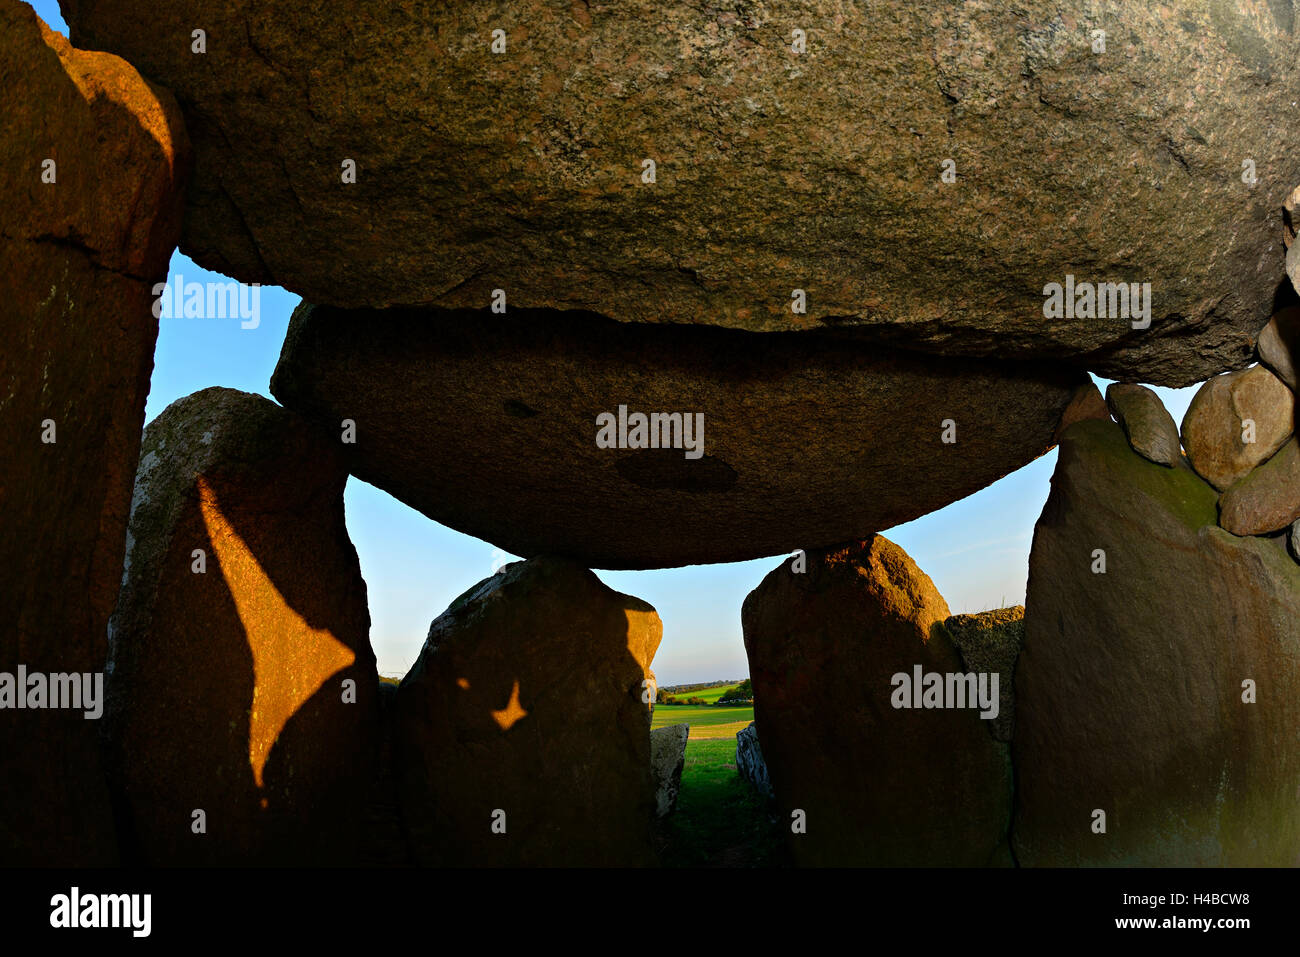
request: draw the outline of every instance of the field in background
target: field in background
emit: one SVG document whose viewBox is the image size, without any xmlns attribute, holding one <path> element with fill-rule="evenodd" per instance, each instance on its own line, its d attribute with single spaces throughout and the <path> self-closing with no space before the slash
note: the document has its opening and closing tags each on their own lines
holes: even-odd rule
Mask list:
<svg viewBox="0 0 1300 957">
<path fill-rule="evenodd" d="M 730 738 L 734 746 L 735 735 L 753 720 L 753 706 L 727 706 L 671 705 L 655 704 L 652 720 L 652 728 L 685 723 L 690 725 L 690 740 Z"/>
<path fill-rule="evenodd" d="M 712 704 L 727 691 L 733 688 L 735 684 L 723 684 L 714 687 L 679 693 L 682 698 L 697 697 L 711 704 L 705 705 L 655 705 L 652 720 L 652 729 L 683 723 L 690 725 L 689 741 L 730 739 L 734 747 L 734 736 L 753 720 L 753 705 L 724 706 L 720 707 Z"/>
<path fill-rule="evenodd" d="M 713 703 L 735 684 L 727 684 L 685 692 L 664 692 L 683 698 L 696 697 L 711 703 L 704 705 L 655 705 L 652 720 L 653 729 L 683 723 L 690 725 L 678 802 L 675 811 L 659 824 L 660 863 L 668 867 L 753 867 L 780 866 L 786 861 L 780 834 L 766 801 L 740 777 L 735 766 L 736 734 L 753 720 L 753 705 L 719 707 Z"/>
</svg>

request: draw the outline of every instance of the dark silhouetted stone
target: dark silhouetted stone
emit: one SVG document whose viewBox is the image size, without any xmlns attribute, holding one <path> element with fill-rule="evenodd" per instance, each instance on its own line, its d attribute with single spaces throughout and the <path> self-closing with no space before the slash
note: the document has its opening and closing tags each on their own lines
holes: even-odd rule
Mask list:
<svg viewBox="0 0 1300 957">
<path fill-rule="evenodd" d="M 788 562 L 773 570 L 744 602 L 742 619 L 754 690 L 756 724 L 762 729 L 762 747 L 794 860 L 801 865 L 916 866 L 980 866 L 995 863 L 1010 821 L 1012 779 L 1008 748 L 992 738 L 977 708 L 895 708 L 899 674 L 911 681 L 917 669 L 946 676 L 966 672 L 943 626 L 950 611 L 931 581 L 898 546 L 877 535 L 868 541 L 809 555 L 807 573 L 795 573 Z M 796 812 L 805 814 L 806 833 L 793 833 Z"/>
<path fill-rule="evenodd" d="M 123 546 L 158 323 L 152 311 L 152 284 L 162 280 L 180 232 L 181 197 L 189 146 L 174 99 L 116 56 L 74 49 L 64 37 L 49 30 L 24 2 L 0 0 L 0 449 L 0 672 L 13 675 L 20 664 L 37 674 L 101 674 L 107 654 L 106 627 L 121 580 Z M 99 745 L 99 723 L 76 711 L 5 709 L 0 720 L 0 866 L 84 866 L 116 863 L 117 855 Z"/>
<path fill-rule="evenodd" d="M 589 571 L 567 560 L 545 557 L 509 565 L 466 592 L 434 621 L 420 655 L 398 690 L 398 792 L 417 861 L 427 865 L 482 866 L 634 866 L 652 864 L 655 786 L 651 771 L 649 666 L 662 635 L 662 625 L 652 606 L 607 588 Z"/>
</svg>

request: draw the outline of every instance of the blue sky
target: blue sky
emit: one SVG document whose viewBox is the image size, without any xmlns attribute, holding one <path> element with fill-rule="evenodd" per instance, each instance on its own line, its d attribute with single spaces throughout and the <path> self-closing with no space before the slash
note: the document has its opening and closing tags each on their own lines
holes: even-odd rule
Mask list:
<svg viewBox="0 0 1300 957">
<path fill-rule="evenodd" d="M 371 638 L 382 674 L 402 675 L 418 655 L 430 622 L 460 593 L 492 572 L 501 553 L 491 545 L 441 526 L 373 487 L 352 478 L 345 493 L 348 526 L 368 588 L 372 625 Z M 884 533 L 903 548 L 934 581 L 955 614 L 1023 603 L 1032 529 L 1046 499 L 1056 456 L 1054 451 L 982 491 L 931 514 Z M 664 622 L 664 638 L 653 666 L 662 685 L 748 676 L 749 671 L 741 638 L 740 611 L 744 598 L 781 559 L 769 558 L 749 562 L 640 572 L 597 572 L 608 585 L 654 604 Z M 216 384 L 266 395 L 291 313 L 300 298 L 269 286 L 261 290 L 261 320 L 256 329 L 242 329 L 240 319 L 162 318 L 146 420 L 151 420 L 174 400 Z M 203 270 L 178 252 L 172 259 L 169 281 L 218 282 L 223 278 Z M 1196 389 L 1156 389 L 1178 422 Z M 67 33 L 55 0 L 35 0 L 33 6 L 52 28 Z"/>
</svg>

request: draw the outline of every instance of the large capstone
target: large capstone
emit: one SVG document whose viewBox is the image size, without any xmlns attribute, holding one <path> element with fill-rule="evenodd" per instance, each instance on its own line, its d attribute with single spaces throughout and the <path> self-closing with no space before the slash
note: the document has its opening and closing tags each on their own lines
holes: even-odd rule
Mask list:
<svg viewBox="0 0 1300 957">
<path fill-rule="evenodd" d="M 1284 273 L 1280 207 L 1297 180 L 1300 128 L 1286 121 L 1300 92 L 1300 59 L 1291 4 L 1126 2 L 1122 16 L 1089 0 L 1028 0 L 1020 4 L 814 0 L 721 6 L 690 0 L 573 3 L 537 0 L 446 5 L 372 4 L 355 13 L 298 1 L 60 0 L 77 44 L 116 52 L 177 92 L 198 151 L 182 249 L 204 266 L 341 306 L 486 306 L 500 289 L 512 305 L 597 310 L 621 320 L 718 325 L 764 331 L 828 327 L 931 352 L 1068 358 L 1108 377 L 1180 386 L 1247 363 Z"/>
<path fill-rule="evenodd" d="M 696 327 L 628 326 L 587 314 L 405 310 L 359 313 L 305 305 L 295 313 L 271 388 L 283 404 L 356 441 L 345 444 L 353 473 L 442 523 L 524 557 L 555 551 L 597 568 L 649 568 L 747 559 L 831 545 L 918 517 L 976 491 L 1042 454 L 1052 445 L 1058 421 L 1085 376 L 1060 367 L 926 357 L 840 342 L 824 334 L 760 334 Z"/>
</svg>

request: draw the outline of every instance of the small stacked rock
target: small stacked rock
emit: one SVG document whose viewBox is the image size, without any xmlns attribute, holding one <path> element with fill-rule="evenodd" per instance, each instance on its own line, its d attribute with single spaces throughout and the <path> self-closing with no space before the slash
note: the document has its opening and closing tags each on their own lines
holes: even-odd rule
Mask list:
<svg viewBox="0 0 1300 957">
<path fill-rule="evenodd" d="M 1218 524 L 1237 536 L 1274 535 L 1287 532 L 1300 518 L 1300 449 L 1295 434 L 1295 345 L 1300 313 L 1294 306 L 1279 310 L 1259 337 L 1260 364 L 1241 371 L 1226 373 L 1208 380 L 1195 395 L 1182 424 L 1182 439 L 1191 467 L 1220 493 Z"/>
<path fill-rule="evenodd" d="M 1182 459 L 1178 428 L 1154 391 L 1142 385 L 1122 383 L 1114 383 L 1108 388 L 1106 397 L 1107 405 L 1122 428 L 1132 448 L 1149 461 L 1170 467 L 1180 464 Z"/>
<path fill-rule="evenodd" d="M 1287 306 L 1276 313 L 1259 337 L 1259 364 L 1211 378 L 1203 384 L 1191 402 L 1179 430 L 1153 390 L 1137 384 L 1114 383 L 1107 390 L 1106 402 L 1133 450 L 1148 460 L 1169 467 L 1187 465 L 1219 493 L 1218 525 L 1237 536 L 1290 535 L 1292 555 L 1300 556 L 1300 545 L 1292 528 L 1300 519 L 1300 447 L 1295 434 L 1295 350 L 1300 334 L 1300 307 Z M 1061 434 L 1074 423 L 1063 420 Z M 1076 414 L 1075 421 L 1089 416 Z"/>
<path fill-rule="evenodd" d="M 1294 396 L 1284 382 L 1262 364 L 1218 376 L 1207 381 L 1192 400 L 1183 422 L 1182 437 L 1192 467 L 1221 493 L 1228 489 L 1277 452 L 1292 434 L 1294 421 Z"/>
<path fill-rule="evenodd" d="M 1259 359 L 1293 390 L 1300 387 L 1294 357 L 1300 350 L 1300 306 L 1288 306 L 1278 311 L 1261 332 L 1257 344 Z"/>
</svg>

